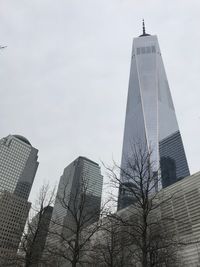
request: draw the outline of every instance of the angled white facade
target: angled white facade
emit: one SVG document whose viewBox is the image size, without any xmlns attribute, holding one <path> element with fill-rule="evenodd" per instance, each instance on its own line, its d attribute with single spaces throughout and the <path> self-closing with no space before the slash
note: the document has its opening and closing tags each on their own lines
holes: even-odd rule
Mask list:
<svg viewBox="0 0 200 267">
<path fill-rule="evenodd" d="M 127 159 L 132 157 L 132 145 L 142 144 L 150 151 L 152 151 L 152 162 L 154 162 L 154 172 L 161 170 L 162 186 L 165 187 L 190 174 L 181 137 L 177 121 L 174 107 L 162 58 L 157 36 L 146 34 L 143 28 L 143 35 L 133 40 L 131 65 L 127 103 L 125 124 L 121 167 L 126 170 Z M 127 177 L 122 177 L 124 183 Z M 121 207 L 127 206 L 122 204 Z"/>
<path fill-rule="evenodd" d="M 158 218 L 162 218 L 165 224 L 166 229 L 170 236 L 174 238 L 177 244 L 177 252 L 178 260 L 167 265 L 171 267 L 196 267 L 200 266 L 200 172 L 199 172 L 187 177 L 163 189 L 158 193 L 161 203 L 154 211 L 157 215 Z M 101 248 L 109 248 L 106 244 L 109 239 L 109 233 L 104 234 L 104 229 L 103 228 L 92 237 L 91 245 L 93 246 L 100 241 L 100 243 L 106 246 Z M 134 204 L 116 213 L 123 218 L 132 217 L 134 213 L 139 211 L 134 209 Z M 123 253 L 132 251 L 126 245 L 125 250 L 121 252 Z M 108 231 L 108 223 L 106 222 L 107 218 L 105 216 L 104 220 L 107 228 L 105 228 Z M 133 252 L 131 260 L 135 261 Z M 156 214 L 155 213 L 151 213 L 150 217 Z M 121 224 L 115 224 L 117 228 Z M 120 257 L 119 251 L 117 249 L 118 255 Z M 138 262 L 138 266 L 142 266 Z M 115 229 L 114 233 L 118 232 Z M 124 233 L 127 233 L 126 229 Z M 135 259 L 138 260 L 137 256 Z"/>
<path fill-rule="evenodd" d="M 197 173 L 185 178 L 178 182 L 171 185 L 163 190 L 159 193 L 166 199 L 170 199 L 170 201 L 166 201 L 160 208 L 161 216 L 164 218 L 173 218 L 176 220 L 170 221 L 166 221 L 168 228 L 175 233 L 175 235 L 180 244 L 185 244 L 180 246 L 179 251 L 180 264 L 177 266 L 184 267 L 195 267 L 200 266 L 200 172 Z"/>
</svg>

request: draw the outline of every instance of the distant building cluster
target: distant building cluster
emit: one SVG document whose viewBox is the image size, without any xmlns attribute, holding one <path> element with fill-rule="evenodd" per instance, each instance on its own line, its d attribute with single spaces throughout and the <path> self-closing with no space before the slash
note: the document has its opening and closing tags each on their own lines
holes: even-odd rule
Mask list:
<svg viewBox="0 0 200 267">
<path fill-rule="evenodd" d="M 136 179 L 134 184 L 130 179 L 130 170 L 127 164 L 141 147 L 148 153 L 153 164 L 150 173 L 155 181 L 156 186 L 153 190 L 165 196 L 176 196 L 175 200 L 171 200 L 159 209 L 159 217 L 167 216 L 175 220 L 167 225 L 177 234 L 177 238 L 186 244 L 179 252 L 182 258 L 182 263 L 178 266 L 200 266 L 200 251 L 199 247 L 200 233 L 200 173 L 190 176 L 189 169 L 171 95 L 157 38 L 146 33 L 143 24 L 143 34 L 133 40 L 132 56 L 126 113 L 121 165 L 121 173 L 119 178 L 118 213 L 125 217 L 132 204 L 138 200 L 134 192 L 138 185 Z M 64 170 L 59 182 L 54 205 L 42 206 L 29 224 L 25 227 L 31 205 L 28 200 L 38 166 L 38 152 L 25 137 L 18 135 L 9 135 L 0 140 L 0 266 L 7 266 L 13 264 L 12 266 L 58 266 L 59 259 L 55 256 L 52 260 L 51 265 L 47 265 L 48 253 L 54 255 L 55 249 L 71 264 L 81 257 L 80 253 L 73 257 L 74 250 L 84 246 L 86 242 L 79 243 L 83 239 L 88 240 L 92 239 L 94 244 L 98 238 L 97 234 L 91 233 L 98 229 L 103 217 L 101 203 L 103 180 L 99 164 L 85 157 L 80 156 L 68 165 Z M 24 263 L 16 264 L 23 257 L 30 265 Z M 27 250 L 22 253 L 24 244 Z M 67 266 L 62 262 L 61 266 Z M 64 254 L 66 248 L 68 253 Z M 71 256 L 73 260 L 68 260 Z"/>
</svg>

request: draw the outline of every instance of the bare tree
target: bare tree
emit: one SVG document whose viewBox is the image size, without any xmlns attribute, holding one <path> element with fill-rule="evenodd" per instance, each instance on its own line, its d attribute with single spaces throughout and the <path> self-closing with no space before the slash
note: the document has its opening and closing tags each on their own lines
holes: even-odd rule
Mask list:
<svg viewBox="0 0 200 267">
<path fill-rule="evenodd" d="M 112 214 L 108 214 L 103 220 L 100 231 L 97 234 L 94 241 L 91 245 L 91 266 L 108 267 L 117 267 L 132 266 L 130 260 L 131 256 L 125 235 L 124 234 L 121 225 L 117 219 L 116 221 Z"/>
<path fill-rule="evenodd" d="M 27 221 L 26 231 L 24 231 L 21 242 L 19 251 L 19 255 L 21 255 L 20 259 L 23 263 L 23 267 L 38 266 L 44 261 L 42 254 L 44 249 L 46 236 L 49 230 L 49 226 L 51 219 L 51 217 L 55 195 L 55 188 L 51 191 L 49 184 L 45 184 L 47 185 L 43 185 L 39 192 L 39 194 L 35 204 L 32 208 L 29 214 L 29 217 Z"/>
<path fill-rule="evenodd" d="M 166 220 L 173 220 L 173 218 L 163 218 L 161 215 L 160 208 L 168 199 L 162 197 L 162 193 L 158 193 L 159 183 L 159 171 L 156 167 L 152 159 L 152 152 L 144 145 L 139 144 L 132 146 L 132 151 L 131 156 L 126 158 L 126 166 L 120 167 L 116 165 L 112 168 L 107 168 L 110 177 L 115 186 L 119 186 L 119 201 L 123 201 L 128 207 L 113 215 L 116 220 L 120 222 L 123 228 L 124 234 L 127 238 L 127 245 L 132 252 L 133 257 L 132 262 L 133 266 L 151 267 L 156 266 L 176 266 L 176 245 L 177 245 L 174 233 L 168 231 L 166 224 Z"/>
<path fill-rule="evenodd" d="M 50 238 L 47 246 L 49 254 L 53 259 L 51 264 L 55 263 L 54 257 L 59 257 L 62 263 L 63 261 L 65 265 L 74 267 L 79 266 L 88 262 L 88 251 L 90 248 L 90 241 L 96 232 L 100 229 L 101 223 L 99 219 L 104 211 L 104 207 L 101 208 L 101 197 L 96 195 L 94 191 L 95 185 L 90 182 L 89 170 L 85 170 L 80 174 L 72 191 L 68 189 L 69 185 L 66 181 L 63 185 L 63 189 L 58 194 L 56 198 L 57 204 L 62 212 L 61 216 L 52 219 L 50 230 Z"/>
</svg>

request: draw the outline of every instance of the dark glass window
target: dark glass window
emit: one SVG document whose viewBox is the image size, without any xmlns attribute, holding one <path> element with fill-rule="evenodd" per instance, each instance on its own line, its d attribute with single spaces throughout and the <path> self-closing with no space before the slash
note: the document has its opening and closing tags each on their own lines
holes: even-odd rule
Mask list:
<svg viewBox="0 0 200 267">
<path fill-rule="evenodd" d="M 140 52 L 140 48 L 137 48 L 137 53 L 139 56 Z"/>
<path fill-rule="evenodd" d="M 152 53 L 156 53 L 156 49 L 155 46 L 151 46 Z"/>
</svg>

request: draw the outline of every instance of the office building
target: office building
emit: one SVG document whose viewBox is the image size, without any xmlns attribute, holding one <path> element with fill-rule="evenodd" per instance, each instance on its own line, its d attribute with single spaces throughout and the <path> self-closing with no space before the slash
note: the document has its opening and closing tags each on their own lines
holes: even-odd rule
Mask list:
<svg viewBox="0 0 200 267">
<path fill-rule="evenodd" d="M 0 226 L 1 224 L 0 233 L 0 259 L 9 258 L 15 254 L 18 248 L 21 236 L 28 214 L 31 205 L 28 201 L 29 195 L 38 166 L 37 156 L 38 150 L 33 147 L 25 137 L 18 135 L 10 135 L 0 140 Z"/>
<path fill-rule="evenodd" d="M 40 266 L 40 265 L 43 261 L 42 256 L 45 246 L 46 240 L 49 230 L 49 225 L 50 225 L 53 208 L 54 207 L 48 206 L 46 206 L 37 213 L 33 218 L 28 226 L 28 230 L 27 233 L 21 242 L 21 247 L 20 251 L 21 253 L 27 261 L 32 266 Z"/>
<path fill-rule="evenodd" d="M 62 176 L 61 176 L 57 192 L 54 208 L 53 207 L 52 221 L 50 225 L 50 232 L 55 234 L 49 236 L 47 239 L 47 245 L 55 244 L 56 247 L 58 247 L 62 240 L 61 238 L 62 234 L 66 238 L 74 234 L 74 231 L 76 227 L 75 217 L 78 218 L 80 209 L 82 213 L 81 217 L 83 226 L 85 227 L 90 224 L 91 224 L 99 219 L 101 203 L 101 199 L 103 180 L 103 176 L 101 175 L 100 166 L 95 162 L 85 157 L 80 156 L 65 168 Z"/>
<path fill-rule="evenodd" d="M 162 188 L 166 187 L 183 178 L 190 175 L 189 169 L 178 124 L 165 70 L 158 42 L 157 36 L 153 35 L 147 34 L 145 30 L 144 21 L 143 24 L 143 34 L 133 40 L 130 76 L 127 102 L 125 123 L 123 143 L 121 166 L 123 169 L 127 169 L 127 160 L 133 156 L 132 150 L 133 146 L 142 145 L 151 153 L 151 161 L 154 162 L 154 173 L 161 177 Z M 118 209 L 128 206 L 131 202 L 131 198 L 127 197 L 126 190 L 119 190 Z M 128 182 L 126 176 L 122 176 L 121 180 L 124 184 Z"/>
<path fill-rule="evenodd" d="M 29 195 L 38 166 L 37 157 L 38 150 L 32 146 L 28 140 L 24 137 L 19 135 L 9 135 L 9 136 L 1 139 L 0 142 L 0 192 L 7 191 L 25 199 L 28 199 Z"/>
</svg>

